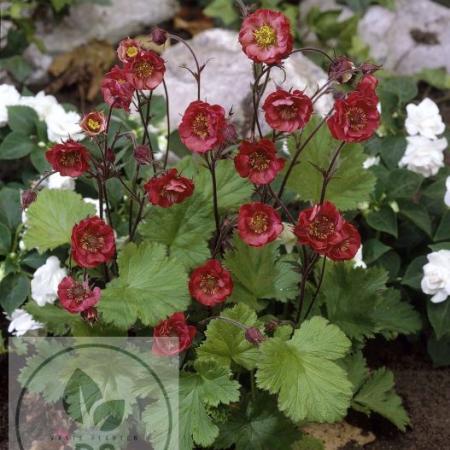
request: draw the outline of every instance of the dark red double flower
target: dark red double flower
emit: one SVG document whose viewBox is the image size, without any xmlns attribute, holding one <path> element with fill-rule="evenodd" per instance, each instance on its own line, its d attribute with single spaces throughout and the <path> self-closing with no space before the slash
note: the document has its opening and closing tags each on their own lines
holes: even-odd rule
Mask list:
<svg viewBox="0 0 450 450">
<path fill-rule="evenodd" d="M 166 208 L 171 206 L 176 203 L 181 203 L 187 198 L 191 196 L 194 190 L 194 183 L 189 179 L 178 174 L 177 169 L 173 168 L 162 174 L 149 180 L 144 186 L 150 203 Z"/>
<path fill-rule="evenodd" d="M 374 133 L 378 127 L 380 122 L 380 115 L 377 109 L 378 98 L 375 91 L 377 83 L 376 78 L 371 75 L 365 75 L 354 91 L 349 94 L 346 98 L 336 100 L 335 102 L 333 115 L 328 119 L 327 123 L 331 133 L 335 139 L 347 142 L 361 142 L 370 138 Z"/>
<path fill-rule="evenodd" d="M 291 133 L 305 126 L 310 119 L 313 109 L 312 100 L 300 90 L 295 90 L 291 92 L 278 88 L 275 92 L 271 93 L 266 99 L 262 107 L 265 112 L 265 118 L 270 127 L 274 130 Z"/>
<path fill-rule="evenodd" d="M 137 90 L 153 90 L 162 82 L 165 72 L 165 62 L 159 55 L 152 51 L 140 51 L 135 57 L 125 64 L 124 70 L 125 70 L 128 82 Z"/>
<path fill-rule="evenodd" d="M 134 91 L 134 88 L 128 80 L 129 76 L 126 70 L 117 66 L 114 66 L 111 71 L 106 74 L 103 79 L 101 84 L 101 88 L 104 100 L 107 104 L 116 108 L 127 110 L 128 112 Z"/>
<path fill-rule="evenodd" d="M 89 217 L 76 224 L 72 230 L 71 243 L 72 257 L 79 266 L 86 268 L 93 268 L 112 259 L 115 253 L 115 239 L 113 229 L 101 219 L 98 217 Z"/>
<path fill-rule="evenodd" d="M 226 127 L 225 110 L 219 105 L 214 105 L 201 101 L 194 101 L 189 105 L 184 114 L 179 129 L 180 139 L 189 150 L 198 153 L 204 153 L 216 147 L 224 142 L 224 134 Z"/>
<path fill-rule="evenodd" d="M 258 202 L 247 204 L 240 206 L 238 221 L 238 231 L 241 238 L 248 245 L 256 247 L 262 246 L 276 239 L 282 231 L 283 227 L 280 216 L 275 209 L 268 205 Z"/>
<path fill-rule="evenodd" d="M 347 260 L 353 258 L 357 252 L 361 244 L 360 236 L 355 227 L 346 221 L 334 205 L 330 202 L 323 203 L 304 210 L 300 213 L 297 224 L 294 229 L 295 234 L 301 243 L 309 246 L 318 253 L 326 256 L 333 260 Z"/>
<path fill-rule="evenodd" d="M 239 147 L 239 151 L 234 160 L 236 169 L 241 177 L 248 178 L 253 183 L 259 185 L 269 184 L 275 179 L 277 175 L 284 167 L 285 160 L 277 157 L 276 148 L 273 142 L 268 139 L 262 139 L 256 142 L 243 141 Z"/>
<path fill-rule="evenodd" d="M 47 160 L 55 171 L 57 171 L 63 176 L 77 177 L 81 175 L 89 169 L 89 163 L 90 155 L 86 147 L 79 143 L 73 140 L 68 140 L 63 143 L 55 145 L 48 150 L 45 155 Z"/>
<path fill-rule="evenodd" d="M 71 313 L 78 313 L 86 311 L 95 306 L 99 301 L 101 294 L 101 290 L 97 287 L 91 289 L 86 281 L 82 282 L 76 280 L 69 276 L 67 276 L 58 284 L 57 294 L 62 307 Z"/>
<path fill-rule="evenodd" d="M 152 352 L 159 356 L 172 356 L 178 354 L 191 346 L 193 340 L 197 331 L 195 327 L 187 324 L 185 316 L 183 312 L 177 312 L 167 319 L 161 322 L 154 328 L 153 337 Z"/>
<path fill-rule="evenodd" d="M 211 259 L 204 264 L 204 265 L 197 268 L 191 274 L 189 282 L 189 289 L 192 297 L 202 304 L 208 306 L 213 306 L 223 302 L 231 295 L 233 288 L 233 283 L 230 272 L 222 266 L 220 262 L 215 259 Z"/>
</svg>

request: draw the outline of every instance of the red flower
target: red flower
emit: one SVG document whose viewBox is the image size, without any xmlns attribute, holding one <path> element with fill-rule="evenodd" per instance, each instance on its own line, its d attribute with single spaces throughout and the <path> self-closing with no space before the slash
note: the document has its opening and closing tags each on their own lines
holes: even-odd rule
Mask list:
<svg viewBox="0 0 450 450">
<path fill-rule="evenodd" d="M 311 246 L 318 254 L 326 254 L 329 248 L 337 244 L 343 240 L 341 234 L 344 223 L 344 219 L 334 205 L 330 202 L 325 202 L 321 205 L 316 205 L 310 208 L 303 210 L 299 215 L 298 222 L 294 229 L 294 233 L 298 237 L 301 244 L 305 244 Z"/>
<path fill-rule="evenodd" d="M 241 238 L 248 245 L 256 247 L 262 246 L 276 239 L 283 229 L 280 216 L 272 207 L 260 202 L 255 202 L 240 206 L 238 221 L 238 231 Z"/>
<path fill-rule="evenodd" d="M 63 143 L 55 145 L 48 150 L 45 155 L 47 160 L 51 165 L 54 170 L 59 172 L 63 176 L 77 177 L 81 175 L 89 169 L 89 160 L 90 156 L 87 148 L 75 141 L 70 139 Z"/>
<path fill-rule="evenodd" d="M 127 74 L 126 70 L 118 67 L 119 66 L 114 66 L 111 71 L 106 74 L 103 79 L 101 85 L 102 94 L 106 103 L 111 106 L 128 111 L 132 98 L 134 90 L 132 85 L 127 80 Z"/>
<path fill-rule="evenodd" d="M 173 168 L 163 174 L 149 180 L 144 186 L 150 203 L 166 208 L 171 206 L 175 203 L 180 203 L 192 195 L 194 188 L 194 183 L 189 179 L 178 174 L 177 169 Z"/>
<path fill-rule="evenodd" d="M 101 219 L 98 217 L 89 217 L 76 224 L 72 231 L 71 243 L 72 255 L 78 265 L 85 268 L 93 268 L 110 260 L 115 255 L 115 241 L 113 229 Z"/>
<path fill-rule="evenodd" d="M 327 251 L 326 256 L 335 261 L 345 260 L 349 260 L 353 259 L 361 245 L 361 239 L 358 230 L 351 224 L 347 222 L 344 222 L 341 232 L 341 241 L 337 244 L 333 246 Z"/>
<path fill-rule="evenodd" d="M 211 259 L 202 266 L 195 269 L 190 276 L 189 289 L 192 297 L 205 306 L 213 306 L 223 302 L 231 295 L 233 288 L 233 284 L 230 272 L 224 268 L 222 266 L 219 261 L 215 259 Z"/>
<path fill-rule="evenodd" d="M 220 105 L 211 105 L 202 101 L 194 101 L 189 105 L 184 114 L 179 129 L 180 139 L 190 151 L 200 153 L 204 153 L 221 144 L 224 139 L 224 131 L 226 127 L 225 111 Z"/>
<path fill-rule="evenodd" d="M 331 133 L 335 139 L 347 142 L 359 142 L 364 141 L 370 138 L 379 126 L 380 119 L 380 115 L 377 109 L 377 105 L 378 99 L 373 89 L 368 89 L 369 81 L 364 81 L 362 85 L 358 85 L 357 89 L 351 93 L 344 99 L 339 99 L 335 101 L 334 110 L 334 114 L 328 119 L 327 123 Z"/>
<path fill-rule="evenodd" d="M 279 87 L 275 92 L 271 93 L 266 99 L 262 108 L 265 112 L 265 118 L 270 127 L 278 131 L 287 132 L 291 133 L 305 126 L 310 119 L 313 109 L 312 102 L 310 98 L 297 89 L 292 92 L 287 92 Z"/>
<path fill-rule="evenodd" d="M 236 168 L 241 177 L 248 177 L 251 182 L 259 185 L 271 183 L 275 178 L 279 172 L 283 169 L 285 161 L 281 158 L 277 158 L 276 152 L 276 148 L 272 141 L 268 139 L 262 139 L 256 142 L 243 141 L 239 147 L 239 151 L 234 160 Z"/>
<path fill-rule="evenodd" d="M 100 299 L 101 293 L 100 288 L 96 287 L 92 290 L 86 281 L 82 282 L 75 280 L 71 276 L 67 276 L 58 284 L 57 294 L 63 308 L 72 313 L 78 313 L 86 311 L 96 305 Z"/>
<path fill-rule="evenodd" d="M 104 114 L 100 112 L 93 111 L 85 115 L 82 120 L 80 124 L 81 128 L 90 136 L 95 136 L 99 134 L 104 132 L 106 128 L 106 122 Z"/>
<path fill-rule="evenodd" d="M 251 59 L 257 63 L 278 64 L 284 59 L 288 57 L 292 50 L 293 44 L 293 38 L 288 18 L 280 12 L 264 9 L 259 9 L 245 18 L 242 24 L 239 36 L 239 41 L 245 54 Z"/>
<path fill-rule="evenodd" d="M 167 319 L 161 322 L 154 328 L 153 337 L 152 352 L 159 356 L 171 356 L 179 353 L 190 347 L 197 331 L 195 327 L 187 324 L 186 319 L 183 312 L 177 312 Z M 174 338 L 178 338 L 178 342 L 174 343 Z M 171 339 L 164 339 L 166 338 L 173 338 Z"/>
<path fill-rule="evenodd" d="M 356 88 L 356 90 L 360 92 L 365 93 L 368 95 L 374 95 L 376 98 L 378 104 L 378 99 L 376 96 L 375 90 L 378 84 L 378 80 L 373 75 L 369 74 L 362 77 L 362 78 L 359 82 Z"/>
<path fill-rule="evenodd" d="M 140 44 L 135 39 L 127 38 L 122 40 L 119 44 L 117 52 L 118 57 L 121 62 L 126 63 L 131 61 L 138 56 L 141 50 Z"/>
<path fill-rule="evenodd" d="M 163 59 L 153 51 L 142 51 L 130 62 L 126 64 L 125 69 L 127 73 L 127 79 L 136 90 L 143 90 L 147 89 L 152 90 L 156 88 L 162 81 L 165 73 L 165 64 Z"/>
</svg>

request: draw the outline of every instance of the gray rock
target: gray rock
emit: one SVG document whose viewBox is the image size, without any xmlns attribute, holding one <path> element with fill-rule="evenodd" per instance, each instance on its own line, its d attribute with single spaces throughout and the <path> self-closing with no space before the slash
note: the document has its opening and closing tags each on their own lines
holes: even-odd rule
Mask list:
<svg viewBox="0 0 450 450">
<path fill-rule="evenodd" d="M 236 32 L 222 29 L 211 29 L 196 35 L 189 43 L 194 50 L 200 63 L 207 63 L 201 78 L 201 97 L 210 103 L 222 105 L 227 111 L 232 108 L 235 113 L 235 119 L 240 126 L 247 128 L 252 115 L 251 84 L 253 80 L 251 61 L 244 54 L 238 41 L 238 36 Z M 176 44 L 166 50 L 163 56 L 167 64 L 166 80 L 169 92 L 170 115 L 173 126 L 178 126 L 183 113 L 190 102 L 196 100 L 196 83 L 191 74 L 180 66 L 185 65 L 191 69 L 195 66 L 191 56 L 183 44 Z M 319 83 L 327 79 L 325 72 L 319 67 L 300 53 L 296 53 L 286 60 L 284 64 L 284 72 L 277 68 L 272 69 L 270 81 L 266 90 L 266 95 L 274 90 L 278 84 L 286 89 L 293 88 L 304 90 L 309 94 L 314 93 Z M 318 102 L 322 112 L 328 105 L 331 100 L 328 95 L 322 101 Z M 162 88 L 158 88 L 157 94 L 163 94 Z"/>
<path fill-rule="evenodd" d="M 434 68 L 445 67 L 450 72 L 450 9 L 428 0 L 396 0 L 396 10 L 392 11 L 379 6 L 374 6 L 369 9 L 359 24 L 359 33 L 364 41 L 370 46 L 372 58 L 386 68 L 401 74 L 414 74 L 424 68 Z"/>
</svg>

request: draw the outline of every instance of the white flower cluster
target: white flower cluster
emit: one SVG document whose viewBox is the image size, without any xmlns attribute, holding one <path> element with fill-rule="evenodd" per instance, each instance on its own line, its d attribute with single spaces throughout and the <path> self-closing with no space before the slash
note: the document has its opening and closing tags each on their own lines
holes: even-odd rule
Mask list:
<svg viewBox="0 0 450 450">
<path fill-rule="evenodd" d="M 406 150 L 402 158 L 399 162 L 399 167 L 405 167 L 409 170 L 427 177 L 435 175 L 444 164 L 444 152 L 448 145 L 447 138 L 439 138 L 437 137 L 445 131 L 445 125 L 440 114 L 438 107 L 431 99 L 425 98 L 418 105 L 412 104 L 408 104 L 406 108 L 407 113 L 407 117 L 405 121 L 405 127 L 408 134 Z"/>
<path fill-rule="evenodd" d="M 424 274 L 421 283 L 422 291 L 427 294 L 432 295 L 431 300 L 434 303 L 440 303 L 446 300 L 450 293 L 450 250 L 440 250 L 427 255 L 428 263 L 423 268 L 423 272 Z"/>
<path fill-rule="evenodd" d="M 10 321 L 8 332 L 14 335 L 19 337 L 24 335 L 30 331 L 36 330 L 42 328 L 44 325 L 36 321 L 33 318 L 29 313 L 22 309 L 17 309 L 12 312 L 11 317 L 7 316 Z"/>
<path fill-rule="evenodd" d="M 79 124 L 81 118 L 79 114 L 72 111 L 66 112 L 54 96 L 47 95 L 42 91 L 34 96 L 21 96 L 14 86 L 6 84 L 0 84 L 0 127 L 5 126 L 8 121 L 8 106 L 15 106 L 20 105 L 30 107 L 35 110 L 41 120 L 45 122 L 47 126 L 47 133 L 49 141 L 59 143 L 69 138 L 76 140 L 81 140 L 84 136 Z"/>
</svg>

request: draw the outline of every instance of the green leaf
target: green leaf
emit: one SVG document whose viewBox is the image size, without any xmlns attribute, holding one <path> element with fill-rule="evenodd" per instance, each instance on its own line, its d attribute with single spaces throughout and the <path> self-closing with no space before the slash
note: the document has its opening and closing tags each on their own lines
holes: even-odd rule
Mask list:
<svg viewBox="0 0 450 450">
<path fill-rule="evenodd" d="M 377 260 L 386 253 L 392 249 L 377 239 L 370 239 L 364 243 L 363 248 L 363 259 L 367 264 L 371 264 Z"/>
<path fill-rule="evenodd" d="M 446 300 L 446 301 L 439 303 L 432 303 L 430 300 L 427 304 L 427 311 L 429 320 L 432 326 L 435 333 L 437 339 L 440 339 L 445 336 L 450 336 L 450 301 Z"/>
<path fill-rule="evenodd" d="M 408 200 L 399 200 L 398 204 L 400 209 L 399 213 L 407 218 L 412 222 L 420 229 L 426 233 L 427 235 L 431 237 L 432 231 L 431 217 L 427 210 L 424 206 L 420 205 Z"/>
<path fill-rule="evenodd" d="M 234 7 L 233 3 L 228 0 L 212 0 L 209 4 L 203 11 L 204 15 L 217 19 L 219 19 L 227 26 L 231 25 L 239 19 L 239 15 Z"/>
<path fill-rule="evenodd" d="M 125 400 L 110 400 L 104 402 L 97 406 L 95 410 L 93 415 L 94 423 L 97 427 L 100 425 L 99 429 L 103 432 L 115 430 L 116 428 L 120 426 L 123 420 L 125 409 Z"/>
<path fill-rule="evenodd" d="M 337 168 L 335 175 L 330 182 L 327 189 L 326 199 L 336 204 L 339 209 L 344 210 L 355 209 L 360 202 L 367 201 L 375 185 L 375 178 L 371 171 L 364 170 L 362 165 L 367 156 L 362 152 L 362 146 L 358 144 L 346 144 L 342 150 L 336 166 Z M 302 200 L 317 202 L 320 198 L 323 181 L 322 175 L 315 167 L 328 168 L 332 155 L 338 144 L 331 136 L 326 126 L 322 126 L 312 140 L 303 151 L 300 161 L 294 168 L 288 181 L 288 187 L 299 195 Z M 308 136 L 318 124 L 318 120 L 311 120 L 305 128 L 304 136 Z"/>
<path fill-rule="evenodd" d="M 30 280 L 23 274 L 10 274 L 0 281 L 0 304 L 5 311 L 10 314 L 24 303 L 28 296 L 30 291 Z"/>
<path fill-rule="evenodd" d="M 402 278 L 401 283 L 412 288 L 421 291 L 421 281 L 423 277 L 423 266 L 426 264 L 427 260 L 426 256 L 421 256 L 416 258 L 409 264 L 403 277 Z"/>
<path fill-rule="evenodd" d="M 39 193 L 35 202 L 32 203 L 27 212 L 27 229 L 24 238 L 25 245 L 28 249 L 37 248 L 40 253 L 70 242 L 73 225 L 90 215 L 95 215 L 95 209 L 93 205 L 85 203 L 80 195 L 68 190 L 45 189 Z"/>
<path fill-rule="evenodd" d="M 436 242 L 450 240 L 450 210 L 447 210 L 442 216 L 439 225 L 436 230 L 433 240 Z"/>
<path fill-rule="evenodd" d="M 434 367 L 442 367 L 450 365 L 450 336 L 447 336 L 440 339 L 436 339 L 433 335 L 429 340 L 428 338 L 427 346 L 428 352 L 432 359 Z"/>
<path fill-rule="evenodd" d="M 406 139 L 402 136 L 386 136 L 388 137 L 374 139 L 375 142 L 371 145 L 376 145 L 379 150 L 384 163 L 388 166 L 389 169 L 394 169 L 398 168 L 398 164 L 404 154 L 406 147 Z"/>
<path fill-rule="evenodd" d="M 245 339 L 244 332 L 245 331 L 230 323 L 219 319 L 214 319 L 209 324 L 205 333 L 206 339 L 200 346 L 197 351 L 199 359 L 213 359 L 219 364 L 228 367 L 233 362 L 244 367 L 249 370 L 254 368 L 259 357 L 259 349 Z M 220 316 L 234 320 L 251 327 L 260 327 L 260 324 L 254 311 L 244 304 L 239 304 L 223 311 Z"/>
<path fill-rule="evenodd" d="M 403 76 L 399 77 L 385 78 L 380 81 L 377 91 L 379 95 L 385 95 L 386 93 L 390 94 L 395 95 L 400 103 L 404 104 L 413 99 L 417 96 L 418 91 L 417 87 L 417 83 L 414 79 L 410 77 Z"/>
<path fill-rule="evenodd" d="M 297 296 L 299 276 L 293 269 L 293 265 L 290 262 L 290 257 L 279 257 L 279 243 L 274 242 L 262 247 L 252 247 L 247 245 L 235 236 L 233 243 L 233 249 L 227 252 L 224 259 L 225 266 L 231 271 L 235 288 L 230 299 L 238 303 L 243 302 L 256 309 L 260 306 L 257 300 L 273 298 L 284 302 Z"/>
<path fill-rule="evenodd" d="M 8 227 L 2 223 L 0 221 L 0 255 L 5 255 L 9 253 L 11 246 L 12 238 L 11 233 Z"/>
<path fill-rule="evenodd" d="M 170 254 L 178 259 L 189 269 L 201 264 L 210 257 L 210 253 L 207 242 L 215 228 L 214 220 L 212 215 L 211 206 L 207 204 L 205 200 L 201 194 L 194 193 L 191 197 L 180 204 L 174 205 L 170 208 L 164 208 L 152 207 L 148 215 L 149 219 L 142 224 L 139 229 L 140 234 L 147 240 L 154 242 L 158 242 L 167 246 Z"/>
<path fill-rule="evenodd" d="M 34 109 L 27 106 L 18 105 L 14 106 L 7 106 L 8 114 L 8 124 L 12 131 L 18 132 L 25 135 L 29 135 L 33 133 L 39 120 L 38 116 Z"/>
<path fill-rule="evenodd" d="M 20 82 L 24 82 L 33 71 L 32 67 L 22 56 L 16 55 L 9 57 L 0 59 L 0 68 L 2 68 L 9 72 L 16 80 Z"/>
<path fill-rule="evenodd" d="M 405 410 L 402 404 L 401 398 L 395 393 L 394 386 L 394 377 L 392 372 L 384 368 L 380 368 L 374 372 L 361 388 L 355 396 L 353 400 L 352 407 L 368 414 L 373 411 L 381 415 L 389 420 L 397 426 L 400 430 L 405 431 L 406 427 L 409 423 L 409 419 Z"/>
<path fill-rule="evenodd" d="M 440 68 L 429 69 L 422 69 L 415 77 L 419 80 L 424 81 L 437 89 L 446 90 L 450 89 L 450 75 L 444 67 Z"/>
<path fill-rule="evenodd" d="M 229 420 L 220 426 L 220 435 L 214 444 L 214 448 L 219 449 L 226 449 L 233 448 L 236 450 L 255 450 L 290 449 L 292 444 L 299 438 L 300 434 L 298 427 L 291 422 L 282 414 L 278 410 L 273 398 L 267 395 L 258 395 L 254 401 L 247 397 L 246 401 L 241 401 L 239 410 L 232 413 Z"/>
<path fill-rule="evenodd" d="M 138 319 L 145 325 L 155 326 L 162 320 L 176 312 L 186 310 L 190 302 L 187 286 L 187 275 L 182 264 L 174 258 L 167 256 L 167 248 L 161 244 L 144 242 L 137 246 L 133 243 L 128 244 L 120 251 L 118 259 L 119 277 L 110 282 L 102 293 L 102 300 L 99 305 L 99 310 L 103 315 L 104 320 L 115 325 L 120 328 L 130 328 Z"/>
<path fill-rule="evenodd" d="M 14 230 L 21 221 L 21 209 L 20 194 L 18 189 L 14 189 L 6 187 L 0 190 L 0 222 L 7 226 L 10 230 Z"/>
<path fill-rule="evenodd" d="M 397 218 L 395 212 L 388 206 L 382 206 L 380 210 L 376 211 L 371 211 L 366 218 L 368 225 L 374 229 L 380 231 L 385 232 L 395 237 L 399 236 L 398 235 L 398 231 Z"/>
<path fill-rule="evenodd" d="M 346 413 L 352 394 L 352 386 L 346 375 L 345 371 L 334 361 L 345 356 L 350 347 L 350 342 L 341 330 L 321 317 L 315 317 L 304 322 L 289 341 L 273 338 L 267 340 L 260 346 L 261 355 L 257 365 L 256 379 L 259 387 L 274 394 L 278 394 L 278 408 L 294 421 L 306 420 L 320 422 L 332 422 L 340 420 Z"/>
<path fill-rule="evenodd" d="M 423 177 L 420 175 L 405 169 L 396 169 L 391 171 L 388 177 L 385 188 L 388 197 L 392 199 L 411 198 L 417 193 L 423 181 Z"/>
<path fill-rule="evenodd" d="M 30 140 L 30 137 L 20 132 L 13 131 L 9 134 L 6 137 L 0 145 L 0 160 L 6 160 L 19 159 L 31 153 L 37 146 Z"/>
<path fill-rule="evenodd" d="M 353 353 L 348 355 L 343 359 L 341 364 L 346 371 L 349 379 L 353 386 L 353 393 L 357 392 L 365 381 L 369 373 L 366 361 L 363 355 L 362 351 L 357 351 Z"/>
<path fill-rule="evenodd" d="M 307 434 L 304 434 L 300 440 L 295 443 L 292 447 L 292 450 L 325 450 L 324 445 L 322 441 L 314 437 Z"/>
</svg>

